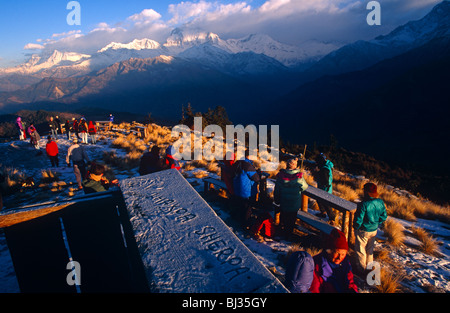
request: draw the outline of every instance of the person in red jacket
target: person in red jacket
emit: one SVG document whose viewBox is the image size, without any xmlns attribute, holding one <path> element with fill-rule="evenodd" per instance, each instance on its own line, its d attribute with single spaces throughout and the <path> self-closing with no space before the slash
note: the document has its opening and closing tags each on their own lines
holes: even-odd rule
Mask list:
<svg viewBox="0 0 450 313">
<path fill-rule="evenodd" d="M 55 141 L 53 141 L 51 136 L 49 136 L 47 137 L 48 141 L 46 145 L 46 151 L 47 155 L 50 160 L 52 168 L 53 167 L 59 167 L 59 161 L 58 156 L 59 152 L 58 147 Z"/>
<path fill-rule="evenodd" d="M 92 144 L 96 144 L 96 135 L 97 131 L 95 126 L 93 122 L 91 121 L 89 121 L 88 132 L 91 138 L 91 142 Z"/>
<path fill-rule="evenodd" d="M 315 266 L 313 280 L 310 288 L 310 292 L 315 293 L 357 293 L 358 289 L 354 281 L 351 265 L 347 255 L 348 249 L 348 244 L 344 234 L 335 227 L 329 236 L 328 242 L 324 250 L 313 258 Z"/>
</svg>

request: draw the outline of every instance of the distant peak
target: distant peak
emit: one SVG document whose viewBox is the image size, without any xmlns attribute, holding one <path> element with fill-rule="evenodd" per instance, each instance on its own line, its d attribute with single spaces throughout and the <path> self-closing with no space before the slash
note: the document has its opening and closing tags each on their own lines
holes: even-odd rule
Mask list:
<svg viewBox="0 0 450 313">
<path fill-rule="evenodd" d="M 180 28 L 176 28 L 172 30 L 172 31 L 165 44 L 163 44 L 167 47 L 176 46 L 182 46 L 186 44 L 200 44 L 208 42 L 217 43 L 220 39 L 218 35 L 214 33 L 197 30 L 183 30 Z"/>
<path fill-rule="evenodd" d="M 157 49 L 160 48 L 160 44 L 157 42 L 153 40 L 146 38 L 142 38 L 144 39 L 135 39 L 132 41 L 128 43 L 121 43 L 113 42 L 102 48 L 102 49 L 98 50 L 99 53 L 104 52 L 111 49 L 112 50 L 126 49 L 133 50 Z"/>
</svg>

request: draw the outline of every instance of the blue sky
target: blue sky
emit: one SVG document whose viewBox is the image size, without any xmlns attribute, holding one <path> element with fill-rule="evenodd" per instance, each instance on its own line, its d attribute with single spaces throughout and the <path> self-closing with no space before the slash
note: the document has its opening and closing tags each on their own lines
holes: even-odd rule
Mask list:
<svg viewBox="0 0 450 313">
<path fill-rule="evenodd" d="M 66 18 L 70 11 L 65 8 L 70 0 L 14 0 L 0 3 L 0 67 L 15 66 L 25 61 L 32 54 L 55 50 L 93 53 L 111 41 L 128 42 L 136 38 L 148 38 L 163 42 L 173 28 L 178 27 L 197 29 L 217 33 L 222 38 L 239 38 L 252 33 L 264 33 L 282 42 L 297 45 L 309 40 L 346 43 L 361 39 L 370 39 L 378 35 L 383 34 L 412 19 L 419 19 L 441 0 L 379 0 L 382 10 L 382 26 L 368 26 L 364 20 L 368 12 L 365 7 L 369 0 L 188 0 L 78 0 L 81 7 L 81 25 L 67 25 Z"/>
</svg>

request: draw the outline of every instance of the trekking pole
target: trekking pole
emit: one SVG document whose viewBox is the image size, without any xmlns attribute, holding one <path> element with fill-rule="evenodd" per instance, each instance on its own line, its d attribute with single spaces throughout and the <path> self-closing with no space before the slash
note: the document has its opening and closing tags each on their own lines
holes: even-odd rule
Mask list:
<svg viewBox="0 0 450 313">
<path fill-rule="evenodd" d="M 305 143 L 304 152 L 302 156 L 300 171 L 303 171 L 303 162 L 305 158 L 305 155 L 307 146 Z"/>
</svg>

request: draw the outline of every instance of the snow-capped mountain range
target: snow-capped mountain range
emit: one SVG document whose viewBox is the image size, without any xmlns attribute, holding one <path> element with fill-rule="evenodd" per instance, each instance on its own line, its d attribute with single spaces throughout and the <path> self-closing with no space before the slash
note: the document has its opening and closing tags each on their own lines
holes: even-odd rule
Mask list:
<svg viewBox="0 0 450 313">
<path fill-rule="evenodd" d="M 310 42 L 302 48 L 281 43 L 264 34 L 253 34 L 244 38 L 223 40 L 216 34 L 209 32 L 186 32 L 176 27 L 163 44 L 148 38 L 138 39 L 125 43 L 112 42 L 91 55 L 69 52 L 54 51 L 50 54 L 34 54 L 26 63 L 12 68 L 0 69 L 0 75 L 16 74 L 23 75 L 30 75 L 42 78 L 47 77 L 63 78 L 83 75 L 131 58 L 152 58 L 163 55 L 211 62 L 217 64 L 217 54 L 212 55 L 204 52 L 211 51 L 224 55 L 231 55 L 241 53 L 249 53 L 262 54 L 277 61 L 284 66 L 291 67 L 320 58 L 338 47 L 336 45 L 316 42 Z"/>
</svg>

